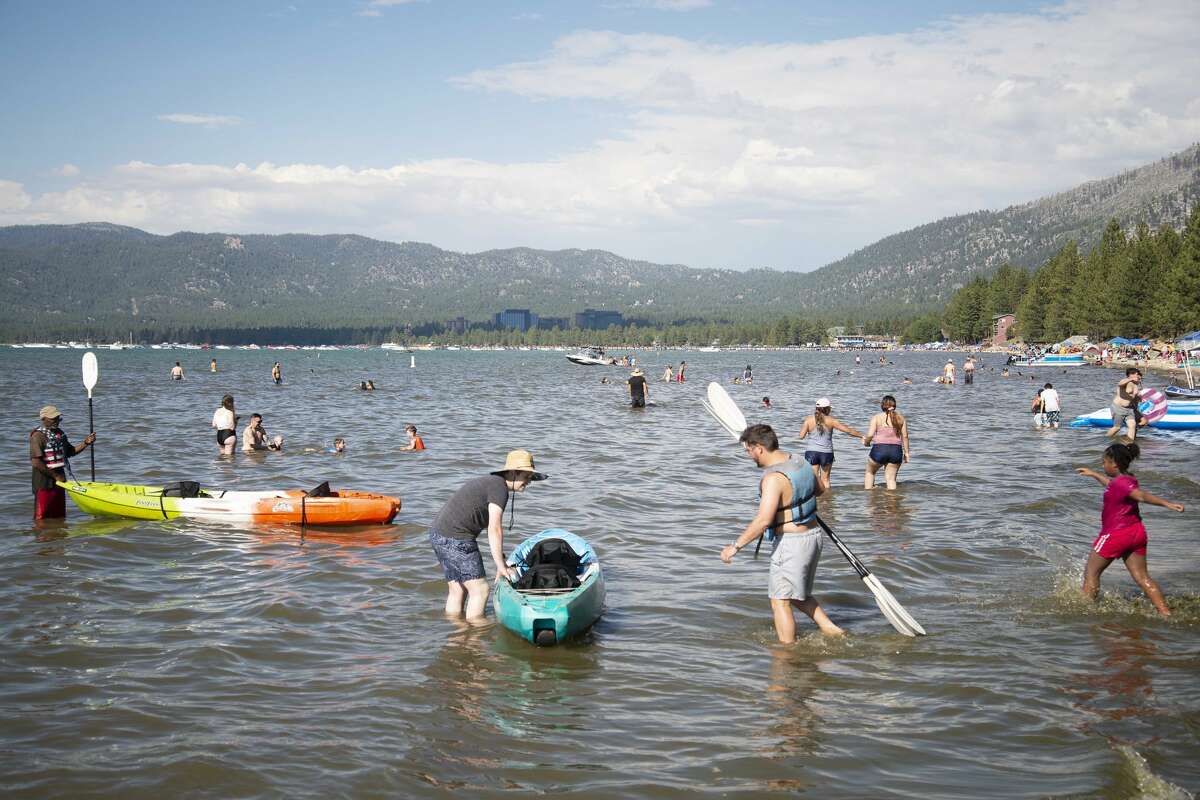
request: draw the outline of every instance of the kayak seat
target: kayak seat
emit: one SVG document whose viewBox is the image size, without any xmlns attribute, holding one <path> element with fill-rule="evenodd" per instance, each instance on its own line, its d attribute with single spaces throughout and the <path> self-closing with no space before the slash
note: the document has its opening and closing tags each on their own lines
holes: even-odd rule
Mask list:
<svg viewBox="0 0 1200 800">
<path fill-rule="evenodd" d="M 579 577 L 581 562 L 581 558 L 566 541 L 556 538 L 547 538 L 536 543 L 527 553 L 523 562 L 524 569 L 513 587 L 519 590 L 574 589 L 582 584 Z"/>
<path fill-rule="evenodd" d="M 328 481 L 325 481 L 305 493 L 305 497 L 314 498 L 331 497 L 335 497 L 336 493 L 332 491 Z"/>
<path fill-rule="evenodd" d="M 160 493 L 160 497 L 196 498 L 201 496 L 201 487 L 198 482 L 190 481 L 180 481 L 173 484 L 164 485 Z"/>
</svg>

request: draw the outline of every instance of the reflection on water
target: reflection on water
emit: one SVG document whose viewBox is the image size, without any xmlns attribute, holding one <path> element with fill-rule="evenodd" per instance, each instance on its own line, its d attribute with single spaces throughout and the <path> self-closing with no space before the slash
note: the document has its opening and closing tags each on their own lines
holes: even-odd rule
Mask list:
<svg viewBox="0 0 1200 800">
<path fill-rule="evenodd" d="M 178 354 L 146 351 L 103 353 L 96 399 L 98 478 L 132 482 L 190 480 L 230 489 L 311 487 L 319 483 L 397 494 L 404 500 L 397 524 L 348 530 L 257 528 L 191 521 L 93 520 L 71 508 L 67 522 L 32 526 L 25 454 L 0 461 L 0 679 L 6 688 L 0 708 L 1 783 L 9 796 L 461 796 L 515 791 L 601 797 L 691 797 L 702 791 L 739 796 L 807 793 L 824 797 L 1126 796 L 1200 784 L 1193 719 L 1200 704 L 1199 587 L 1193 567 L 1194 517 L 1147 510 L 1151 569 L 1177 613 L 1159 621 L 1121 570 L 1109 570 L 1100 603 L 1079 597 L 1079 574 L 1099 516 L 1100 492 L 1075 478 L 1072 466 L 1096 465 L 1106 440 L 1096 431 L 1032 431 L 1026 411 L 1030 383 L 983 370 L 970 388 L 932 385 L 944 355 L 896 354 L 893 365 L 853 365 L 851 356 L 815 353 L 688 353 L 688 384 L 652 384 L 653 407 L 630 413 L 620 371 L 572 367 L 558 353 L 421 353 L 416 364 L 379 350 L 332 353 L 226 351 L 214 376 L 202 352 L 182 383 L 163 378 Z M 744 557 L 725 567 L 715 556 L 754 513 L 758 473 L 699 406 L 706 381 L 737 375 L 752 360 L 754 386 L 727 385 L 752 420 L 774 424 L 786 450 L 804 452 L 795 434 L 814 397 L 830 395 L 845 422 L 864 429 L 882 393 L 894 393 L 912 425 L 914 457 L 895 492 L 860 488 L 866 450 L 840 440 L 832 494 L 819 500 L 820 513 L 932 635 L 915 641 L 894 634 L 852 568 L 832 548 L 825 551 L 815 588 L 828 612 L 851 635 L 832 643 L 803 626 L 796 646 L 775 646 L 766 592 L 767 560 Z M 551 477 L 521 497 L 508 546 L 545 527 L 564 526 L 588 537 L 605 564 L 609 608 L 582 641 L 537 649 L 491 622 L 473 627 L 444 618 L 442 578 L 424 535 L 429 519 L 464 479 L 497 468 L 511 448 L 528 447 Z M 78 439 L 87 411 L 75 352 L 0 350 L 0 421 L 19 441 L 47 401 L 64 409 L 64 428 Z M 1194 468 L 1199 439 L 1150 433 L 1144 438 L 1138 478 L 1148 490 L 1200 507 Z M 219 457 L 208 420 L 225 392 L 234 393 L 240 415 L 260 411 L 288 443 L 285 452 Z M 1108 371 L 1081 369 L 1054 377 L 1067 417 L 1106 405 L 1114 379 Z M 418 425 L 430 450 L 398 453 L 408 422 Z M 650 375 L 681 354 L 645 352 L 638 355 Z M 347 438 L 345 455 L 324 454 L 335 435 Z M 269 367 L 282 360 L 286 384 L 270 384 Z M 765 393 L 778 408 L 756 408 Z M 380 389 L 358 392 L 367 377 Z"/>
</svg>

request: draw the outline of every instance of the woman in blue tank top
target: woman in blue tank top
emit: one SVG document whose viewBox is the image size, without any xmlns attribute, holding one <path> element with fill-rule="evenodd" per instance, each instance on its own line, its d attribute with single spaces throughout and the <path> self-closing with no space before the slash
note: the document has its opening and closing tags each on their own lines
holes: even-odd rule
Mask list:
<svg viewBox="0 0 1200 800">
<path fill-rule="evenodd" d="M 812 438 L 807 441 L 804 455 L 807 462 L 811 465 L 815 476 L 826 491 L 830 488 L 831 473 L 834 460 L 833 433 L 836 430 L 861 439 L 864 435 L 832 416 L 831 401 L 823 396 L 816 401 L 814 413 L 806 417 L 799 432 L 799 437 L 802 441 L 811 435 Z"/>
</svg>

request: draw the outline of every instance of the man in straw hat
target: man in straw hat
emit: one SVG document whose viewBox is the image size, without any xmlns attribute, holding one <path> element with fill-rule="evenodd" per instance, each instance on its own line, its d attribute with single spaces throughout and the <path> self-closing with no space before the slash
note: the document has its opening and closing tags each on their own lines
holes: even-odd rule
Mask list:
<svg viewBox="0 0 1200 800">
<path fill-rule="evenodd" d="M 68 459 L 87 449 L 96 439 L 95 433 L 88 434 L 80 447 L 73 446 L 59 427 L 62 415 L 54 405 L 48 405 L 39 410 L 40 425 L 30 433 L 30 462 L 32 469 L 32 487 L 35 500 L 34 519 L 65 518 L 65 492 L 56 482 L 66 480 L 65 470 Z"/>
<path fill-rule="evenodd" d="M 511 492 L 523 492 L 530 482 L 544 480 L 547 476 L 535 470 L 532 454 L 526 450 L 515 450 L 508 453 L 504 467 L 487 475 L 471 479 L 458 489 L 436 515 L 429 531 L 430 542 L 448 583 L 448 593 L 445 609 L 447 614 L 456 617 L 464 614 L 468 620 L 483 618 L 489 589 L 482 557 L 477 538 L 483 530 L 487 529 L 490 551 L 499 576 L 512 579 L 516 572 L 505 563 L 502 517 Z"/>
<path fill-rule="evenodd" d="M 636 408 L 645 408 L 648 396 L 648 385 L 641 368 L 635 367 L 632 371 L 630 377 L 627 381 L 627 385 L 631 401 L 631 407 Z"/>
</svg>

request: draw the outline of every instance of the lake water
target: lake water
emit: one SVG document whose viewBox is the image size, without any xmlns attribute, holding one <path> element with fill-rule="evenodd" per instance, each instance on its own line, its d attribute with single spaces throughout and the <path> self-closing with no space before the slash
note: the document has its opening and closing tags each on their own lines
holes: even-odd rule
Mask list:
<svg viewBox="0 0 1200 800">
<path fill-rule="evenodd" d="M 1027 407 L 1036 387 L 1050 379 L 1061 392 L 1065 419 L 1106 406 L 1118 373 L 1088 367 L 999 378 L 1000 357 L 986 356 L 974 387 L 933 385 L 944 355 L 894 353 L 894 366 L 854 365 L 852 356 L 828 353 L 641 353 L 649 377 L 686 357 L 689 383 L 650 386 L 656 408 L 626 409 L 621 369 L 573 367 L 557 352 L 463 352 L 400 354 L 383 352 L 102 351 L 95 405 L 97 478 L 138 484 L 187 479 L 227 488 L 310 487 L 320 482 L 399 495 L 405 503 L 395 525 L 343 533 L 237 529 L 207 523 L 92 520 L 70 505 L 66 524 L 32 528 L 26 437 L 42 404 L 55 403 L 76 442 L 88 430 L 78 351 L 0 349 L 0 418 L 10 441 L 0 481 L 0 788 L 7 797 L 489 796 L 569 793 L 588 798 L 803 795 L 826 798 L 1186 797 L 1200 786 L 1200 576 L 1197 572 L 1200 438 L 1149 433 L 1135 470 L 1145 489 L 1189 505 L 1186 515 L 1146 506 L 1150 567 L 1177 613 L 1160 620 L 1119 563 L 1108 570 L 1099 604 L 1083 603 L 1076 590 L 1099 516 L 1101 488 L 1072 469 L 1098 465 L 1105 440 L 1100 430 L 1034 431 Z M 753 421 L 769 421 L 797 454 L 796 431 L 816 396 L 829 395 L 840 417 L 861 428 L 887 391 L 910 418 L 913 457 L 896 492 L 861 489 L 864 448 L 839 435 L 833 497 L 821 501 L 821 513 L 931 635 L 913 640 L 894 633 L 849 565 L 828 545 L 817 578 L 817 595 L 848 638 L 824 641 L 804 619 L 798 645 L 775 646 L 766 593 L 767 562 L 744 550 L 730 567 L 717 558 L 754 512 L 758 472 L 699 405 L 707 380 L 728 380 L 753 363 L 755 385 L 729 387 Z M 508 546 L 545 527 L 566 527 L 591 539 L 605 566 L 607 612 L 585 641 L 537 649 L 494 624 L 468 628 L 442 616 L 445 586 L 425 536 L 427 523 L 462 480 L 500 467 L 509 448 L 528 447 L 551 478 L 519 496 Z M 262 412 L 269 432 L 287 435 L 285 453 L 218 459 L 209 420 L 223 392 L 235 394 L 239 413 Z M 419 425 L 430 450 L 398 453 L 408 421 Z M 336 434 L 349 441 L 344 457 L 303 450 L 329 446 Z M 166 379 L 176 358 L 189 372 L 183 383 Z M 275 359 L 283 363 L 284 385 L 270 384 Z M 748 411 L 765 393 L 779 408 Z M 381 388 L 373 394 L 354 388 L 369 377 Z M 87 454 L 74 461 L 80 479 L 88 473 Z"/>
</svg>

